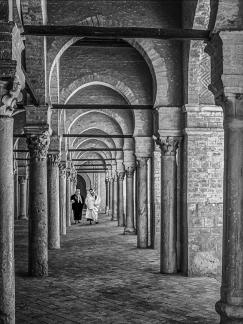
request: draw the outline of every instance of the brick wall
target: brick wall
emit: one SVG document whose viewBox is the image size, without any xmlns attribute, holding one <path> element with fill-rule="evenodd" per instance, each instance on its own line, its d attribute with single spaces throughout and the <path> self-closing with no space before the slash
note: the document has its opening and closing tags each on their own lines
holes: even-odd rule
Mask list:
<svg viewBox="0 0 243 324">
<path fill-rule="evenodd" d="M 210 275 L 215 276 L 220 274 L 221 269 L 222 229 L 223 201 L 223 140 L 222 113 L 218 107 L 187 107 L 184 149 L 183 198 L 183 225 L 184 231 L 182 239 L 182 244 L 186 250 L 183 261 L 187 263 L 187 271 L 189 275 Z"/>
</svg>

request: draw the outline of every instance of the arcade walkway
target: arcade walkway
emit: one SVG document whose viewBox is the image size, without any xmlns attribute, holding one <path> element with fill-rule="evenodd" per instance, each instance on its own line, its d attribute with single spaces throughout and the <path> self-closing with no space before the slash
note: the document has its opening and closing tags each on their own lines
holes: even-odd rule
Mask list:
<svg viewBox="0 0 243 324">
<path fill-rule="evenodd" d="M 137 250 L 136 245 L 136 236 L 122 236 L 123 229 L 116 226 L 116 222 L 109 221 L 104 215 L 100 215 L 100 223 L 92 226 L 86 224 L 72 225 L 68 230 L 66 237 L 62 237 L 62 249 L 49 252 L 49 277 L 44 279 L 31 278 L 27 276 L 27 221 L 17 221 L 15 225 L 16 287 L 16 324 L 23 324 L 47 323 L 52 324 L 87 323 L 126 324 L 130 323 L 151 324 L 159 323 L 212 324 L 218 323 L 218 317 L 214 310 L 215 301 L 219 299 L 219 284 L 215 279 L 205 278 L 187 278 L 179 276 L 167 276 L 159 274 L 159 254 L 153 250 Z"/>
</svg>

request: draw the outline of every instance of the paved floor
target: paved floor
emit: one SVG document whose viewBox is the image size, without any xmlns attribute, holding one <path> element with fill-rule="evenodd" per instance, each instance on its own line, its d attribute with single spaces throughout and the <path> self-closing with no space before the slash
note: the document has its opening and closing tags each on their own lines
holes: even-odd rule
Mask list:
<svg viewBox="0 0 243 324">
<path fill-rule="evenodd" d="M 130 323 L 153 324 L 158 323 L 215 324 L 219 322 L 213 307 L 219 296 L 219 283 L 213 278 L 188 278 L 180 276 L 167 276 L 159 274 L 159 253 L 151 249 L 143 250 L 136 249 L 136 236 L 122 236 L 122 229 L 117 227 L 115 223 L 110 221 L 101 215 L 99 224 L 90 226 L 84 222 L 78 225 L 73 225 L 68 229 L 66 237 L 62 237 L 62 248 L 58 250 L 49 252 L 49 277 L 44 279 L 31 278 L 27 276 L 27 226 L 26 221 L 17 221 L 15 226 L 16 254 L 16 324 L 52 323 L 59 324 L 80 323 L 84 324 L 89 323 L 126 324 Z"/>
</svg>

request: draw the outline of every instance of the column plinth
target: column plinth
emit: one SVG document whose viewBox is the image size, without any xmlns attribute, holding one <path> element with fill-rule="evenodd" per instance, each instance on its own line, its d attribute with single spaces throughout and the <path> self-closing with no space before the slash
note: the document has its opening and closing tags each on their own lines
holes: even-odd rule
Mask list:
<svg viewBox="0 0 243 324">
<path fill-rule="evenodd" d="M 27 208 L 26 210 L 27 198 L 27 180 L 25 176 L 20 176 L 19 179 L 19 191 L 20 195 L 19 208 L 19 215 L 18 219 L 21 220 L 26 220 L 27 218 L 26 214 Z"/>
<path fill-rule="evenodd" d="M 126 226 L 124 230 L 124 234 L 136 234 L 136 232 L 134 226 L 134 205 L 133 207 L 134 201 L 134 171 L 135 171 L 134 167 L 130 166 L 131 167 L 127 167 L 125 172 L 126 174 Z"/>
<path fill-rule="evenodd" d="M 147 162 L 148 158 L 146 157 L 139 157 L 137 160 L 138 163 L 137 168 L 137 186 L 138 192 L 137 225 L 137 247 L 140 248 L 147 248 L 148 246 L 148 195 L 147 172 Z"/>
<path fill-rule="evenodd" d="M 66 169 L 64 164 L 62 162 L 59 166 L 60 170 L 59 175 L 59 197 L 60 215 L 60 232 L 62 235 L 66 235 Z"/>
<path fill-rule="evenodd" d="M 216 303 L 216 311 L 221 315 L 221 324 L 237 324 L 243 322 L 243 255 L 242 251 L 243 239 L 243 206 L 242 202 L 243 188 L 243 179 L 242 175 L 243 155 L 243 95 L 230 94 L 223 103 L 224 109 L 224 138 L 225 146 L 224 155 L 225 153 L 224 176 L 224 201 L 223 224 L 222 278 L 221 291 L 221 300 Z"/>
<path fill-rule="evenodd" d="M 113 221 L 117 221 L 118 219 L 118 178 L 117 173 L 116 173 L 113 179 L 113 199 L 112 203 L 113 207 L 112 208 L 113 212 L 112 215 L 112 219 Z"/>
<path fill-rule="evenodd" d="M 48 188 L 48 245 L 49 249 L 60 249 L 60 231 L 59 208 L 59 166 L 60 158 L 59 154 L 48 154 L 47 170 L 48 178 L 47 184 Z"/>
<path fill-rule="evenodd" d="M 176 238 L 177 229 L 176 224 L 176 220 L 177 216 L 176 212 L 177 208 L 177 176 L 176 153 L 179 143 L 179 138 L 175 137 L 161 137 L 157 142 L 161 149 L 161 240 L 160 251 L 161 255 L 160 260 L 160 269 L 161 273 L 169 274 L 177 272 L 177 261 Z"/>
<path fill-rule="evenodd" d="M 27 134 L 27 144 L 29 149 L 30 155 L 29 178 L 30 191 L 29 196 L 29 208 L 30 212 L 29 219 L 29 274 L 32 276 L 41 277 L 48 274 L 48 227 L 47 225 L 48 221 L 47 216 L 48 212 L 47 193 L 47 153 L 50 141 L 49 131 L 44 131 L 38 134 L 33 135 Z"/>
<path fill-rule="evenodd" d="M 119 194 L 118 207 L 118 226 L 124 227 L 125 226 L 124 213 L 124 205 L 123 188 L 123 183 L 125 175 L 125 172 L 121 172 L 119 173 L 118 182 L 118 190 Z"/>
</svg>

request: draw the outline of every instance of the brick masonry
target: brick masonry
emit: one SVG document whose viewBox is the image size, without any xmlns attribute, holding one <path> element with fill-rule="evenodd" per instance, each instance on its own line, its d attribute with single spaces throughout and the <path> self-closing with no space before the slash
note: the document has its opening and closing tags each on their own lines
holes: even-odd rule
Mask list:
<svg viewBox="0 0 243 324">
<path fill-rule="evenodd" d="M 220 274 L 221 270 L 222 230 L 223 202 L 223 145 L 222 112 L 219 107 L 200 107 L 194 108 L 190 107 L 186 107 L 186 122 L 184 148 L 183 198 L 183 220 L 185 229 L 184 234 L 184 248 L 187 249 L 187 271 L 189 275 L 209 275 L 216 276 Z"/>
</svg>

